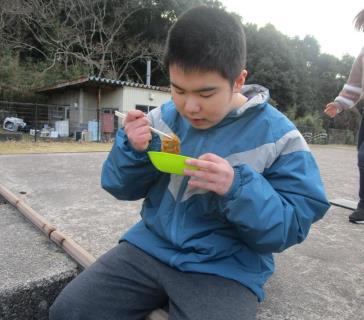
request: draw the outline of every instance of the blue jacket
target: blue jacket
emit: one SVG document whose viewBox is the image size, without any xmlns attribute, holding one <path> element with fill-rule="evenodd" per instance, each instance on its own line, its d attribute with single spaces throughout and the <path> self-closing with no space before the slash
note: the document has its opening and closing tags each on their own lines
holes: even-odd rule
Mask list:
<svg viewBox="0 0 364 320">
<path fill-rule="evenodd" d="M 142 220 L 130 229 L 122 238 L 163 262 L 182 271 L 208 273 L 239 281 L 254 292 L 261 301 L 264 297 L 263 285 L 274 271 L 273 253 L 281 251 L 304 240 L 308 234 L 311 224 L 321 218 L 329 207 L 317 165 L 304 139 L 294 126 L 283 114 L 267 103 L 269 91 L 260 85 L 243 86 L 243 93 L 249 100 L 240 108 L 231 112 L 217 126 L 204 130 L 195 129 L 177 112 L 172 101 L 148 113 L 154 127 L 167 133 L 172 131 L 181 139 L 181 154 L 196 157 L 208 152 L 217 154 L 230 162 L 235 172 L 233 184 L 227 194 L 222 196 L 200 189 L 192 189 L 187 185 L 188 177 L 163 173 L 156 170 L 149 160 L 146 152 L 137 152 L 130 146 L 123 130 L 119 130 L 113 147 L 103 166 L 102 175 L 102 187 L 120 200 L 134 200 L 144 198 L 141 214 Z M 154 134 L 149 149 L 160 150 L 160 138 Z"/>
</svg>

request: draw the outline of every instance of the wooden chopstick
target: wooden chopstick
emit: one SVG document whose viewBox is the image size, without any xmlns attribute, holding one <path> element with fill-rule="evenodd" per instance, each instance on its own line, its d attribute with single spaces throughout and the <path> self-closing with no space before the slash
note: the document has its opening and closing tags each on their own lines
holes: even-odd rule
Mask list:
<svg viewBox="0 0 364 320">
<path fill-rule="evenodd" d="M 151 131 L 152 131 L 158 134 L 166 137 L 170 139 L 173 139 L 173 137 L 165 133 L 150 126 Z M 126 114 L 123 113 L 118 111 L 115 111 L 115 115 L 123 119 L 125 119 L 126 118 Z"/>
</svg>

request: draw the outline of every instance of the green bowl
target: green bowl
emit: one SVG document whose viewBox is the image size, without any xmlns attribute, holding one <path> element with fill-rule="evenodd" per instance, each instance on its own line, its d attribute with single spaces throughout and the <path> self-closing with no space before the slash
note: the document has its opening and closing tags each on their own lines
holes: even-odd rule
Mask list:
<svg viewBox="0 0 364 320">
<path fill-rule="evenodd" d="M 198 168 L 194 166 L 190 166 L 185 164 L 185 160 L 191 158 L 191 157 L 170 153 L 161 152 L 149 151 L 148 154 L 149 157 L 154 166 L 160 171 L 167 173 L 177 174 L 180 175 L 184 175 L 184 168 L 194 170 Z"/>
</svg>

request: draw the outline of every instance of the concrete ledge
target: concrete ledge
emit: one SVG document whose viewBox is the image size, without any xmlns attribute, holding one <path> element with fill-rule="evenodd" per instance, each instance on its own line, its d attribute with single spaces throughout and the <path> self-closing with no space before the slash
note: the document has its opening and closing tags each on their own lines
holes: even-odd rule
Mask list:
<svg viewBox="0 0 364 320">
<path fill-rule="evenodd" d="M 364 259 L 363 238 L 364 226 L 348 223 L 349 210 L 334 205 L 324 218 L 313 226 L 308 238 L 302 244 L 295 246 L 276 256 L 276 271 L 265 287 L 268 298 L 259 306 L 257 320 L 361 320 L 364 313 L 364 282 L 363 273 Z M 107 155 L 102 153 L 68 154 L 13 156 L 0 156 L 1 182 L 13 192 L 22 196 L 29 205 L 76 241 L 96 257 L 115 245 L 120 235 L 139 219 L 140 202 L 117 201 L 103 191 L 99 186 L 101 163 Z M 66 282 L 79 272 L 76 263 L 21 217 L 17 211 L 8 205 L 0 204 L 0 319 L 46 319 L 46 310 Z M 354 165 L 357 153 L 355 148 L 349 149 L 332 148 L 318 146 L 315 151 L 330 198 L 335 199 L 339 198 L 350 199 L 357 193 L 357 170 Z M 28 299 L 32 294 L 29 288 L 33 288 L 39 298 Z M 338 168 L 332 159 L 337 159 L 341 164 Z M 55 281 L 59 288 L 52 287 L 51 281 Z M 46 295 L 41 289 L 42 283 L 45 289 Z M 22 299 L 26 300 L 22 305 Z"/>
<path fill-rule="evenodd" d="M 75 277 L 75 273 L 72 271 L 67 273 L 57 275 L 51 278 L 45 279 L 38 281 L 25 283 L 22 285 L 6 289 L 2 288 L 0 290 L 0 319 L 15 320 L 27 320 L 31 319 L 44 320 L 48 320 L 48 311 L 50 306 L 63 288 Z"/>
<path fill-rule="evenodd" d="M 10 205 L 0 200 L 0 268 L 1 272 L 0 291 L 0 319 L 13 320 L 27 320 L 31 319 L 44 320 L 48 319 L 48 308 L 65 285 L 79 273 L 79 269 L 76 263 L 67 256 L 34 227 L 24 219 L 20 213 Z"/>
</svg>

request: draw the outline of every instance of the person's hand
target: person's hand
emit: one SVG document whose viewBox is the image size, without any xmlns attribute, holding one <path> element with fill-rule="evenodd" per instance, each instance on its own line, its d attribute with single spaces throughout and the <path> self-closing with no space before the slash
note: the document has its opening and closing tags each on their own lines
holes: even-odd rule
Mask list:
<svg viewBox="0 0 364 320">
<path fill-rule="evenodd" d="M 325 108 L 324 113 L 328 115 L 329 117 L 334 118 L 341 110 L 338 104 L 334 102 L 330 102 L 332 103 L 327 104 Z"/>
<path fill-rule="evenodd" d="M 232 184 L 234 177 L 234 171 L 230 164 L 224 159 L 212 153 L 208 153 L 201 156 L 197 159 L 187 159 L 186 164 L 198 167 L 198 170 L 191 170 L 185 169 L 184 171 L 185 175 L 192 177 L 188 182 L 191 187 L 201 188 L 210 191 L 212 191 L 220 195 L 226 194 L 229 190 Z"/>
<path fill-rule="evenodd" d="M 152 139 L 151 131 L 149 125 L 149 120 L 142 111 L 138 110 L 133 110 L 128 112 L 126 117 L 124 120 L 124 130 L 127 136 L 129 141 L 134 149 L 139 152 L 144 151 L 148 148 L 150 140 Z"/>
</svg>

